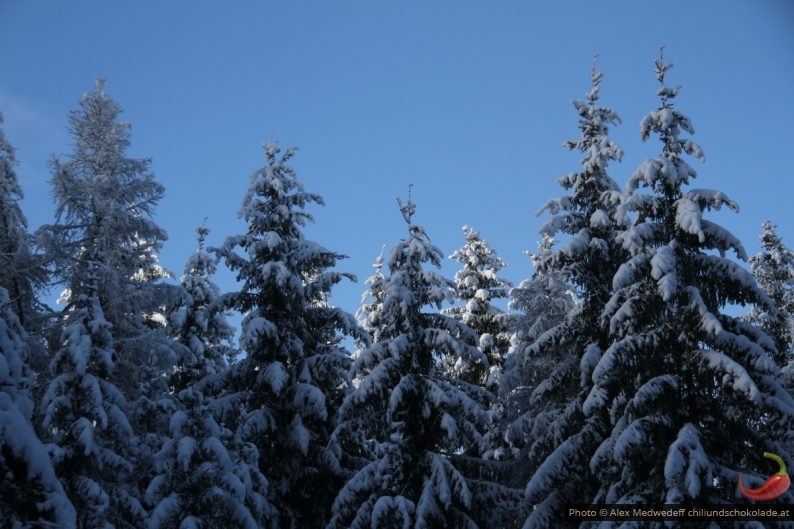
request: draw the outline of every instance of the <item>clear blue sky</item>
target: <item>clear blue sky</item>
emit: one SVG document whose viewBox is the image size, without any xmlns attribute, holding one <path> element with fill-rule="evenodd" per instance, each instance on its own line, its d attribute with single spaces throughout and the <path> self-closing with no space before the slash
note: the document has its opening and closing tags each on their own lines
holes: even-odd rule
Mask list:
<svg viewBox="0 0 794 529">
<path fill-rule="evenodd" d="M 65 118 L 97 76 L 107 77 L 106 91 L 125 109 L 124 119 L 133 124 L 131 155 L 153 158 L 153 168 L 167 195 L 158 207 L 157 222 L 170 233 L 160 260 L 178 276 L 195 245 L 194 229 L 207 216 L 213 245 L 244 228 L 236 215 L 252 172 L 263 164 L 261 144 L 270 138 L 301 149 L 293 162 L 306 188 L 325 197 L 328 206 L 313 209 L 317 221 L 307 236 L 350 257 L 340 268 L 358 274 L 360 282 L 338 288 L 332 300 L 354 312 L 382 243 L 390 246 L 406 232 L 395 202 L 413 181 L 418 221 L 447 255 L 463 243 L 461 225 L 475 226 L 509 264 L 503 275 L 516 283 L 531 274 L 530 261 L 521 252 L 536 249 L 539 206 L 561 192 L 556 177 L 578 169 L 580 154 L 566 152 L 561 143 L 578 135 L 577 117 L 569 102 L 589 90 L 592 54 L 605 74 L 601 102 L 617 109 L 624 122 L 612 132 L 626 153 L 623 163 L 612 166 L 611 175 L 622 185 L 642 160 L 659 152 L 659 141 L 640 142 L 638 122 L 658 102 L 652 64 L 661 43 L 674 66 L 668 84 L 683 86 L 677 106 L 691 117 L 707 159 L 694 186 L 720 189 L 740 203 L 742 211 L 711 216 L 731 229 L 753 255 L 763 219 L 772 218 L 789 246 L 794 246 L 794 163 L 794 2 L 783 0 L 711 1 L 509 1 L 85 2 L 0 0 L 0 110 L 5 116 L 5 130 L 22 164 L 17 169 L 27 197 L 22 205 L 32 228 L 53 221 L 47 158 L 70 150 Z M 217 278 L 224 290 L 235 288 L 228 273 Z M 457 267 L 451 262 L 444 268 L 451 277 Z"/>
</svg>

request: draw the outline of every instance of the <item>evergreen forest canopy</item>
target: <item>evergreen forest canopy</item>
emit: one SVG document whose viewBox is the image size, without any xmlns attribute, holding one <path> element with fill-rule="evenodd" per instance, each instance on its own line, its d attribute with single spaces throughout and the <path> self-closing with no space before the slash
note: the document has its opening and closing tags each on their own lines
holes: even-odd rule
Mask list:
<svg viewBox="0 0 794 529">
<path fill-rule="evenodd" d="M 157 262 L 166 234 L 152 219 L 164 191 L 145 159 L 129 158 L 130 130 L 100 80 L 67 117 L 74 151 L 51 161 L 55 222 L 30 231 L 21 208 L 14 149 L 0 128 L 0 514 L 4 527 L 193 529 L 520 528 L 586 527 L 588 523 L 565 516 L 571 504 L 743 504 L 737 481 L 756 488 L 771 472 L 762 454 L 773 451 L 794 469 L 794 257 L 768 220 L 762 227 L 762 252 L 750 258 L 738 238 L 709 218 L 709 211 L 739 206 L 721 191 L 696 187 L 692 160 L 705 161 L 690 119 L 675 106 L 679 90 L 667 84 L 670 66 L 661 55 L 655 62 L 659 103 L 641 121 L 641 141 L 658 141 L 659 154 L 641 164 L 623 186 L 609 176 L 609 163 L 621 160 L 624 151 L 608 135 L 620 116 L 598 102 L 603 76 L 594 66 L 586 98 L 574 102 L 580 135 L 564 145 L 581 154 L 581 164 L 558 179 L 562 195 L 547 201 L 532 275 L 515 286 L 499 276 L 505 263 L 475 229 L 464 227 L 464 244 L 449 256 L 461 265 L 453 279 L 439 272 L 445 254 L 433 244 L 410 193 L 397 204 L 406 229 L 377 259 L 355 316 L 327 302 L 334 285 L 354 278 L 335 269 L 344 256 L 303 236 L 312 208 L 324 199 L 304 189 L 290 163 L 296 152 L 265 144 L 264 165 L 253 173 L 239 213 L 248 227 L 216 247 L 205 246 L 209 227 L 197 227 L 197 246 L 177 284 Z M 223 293 L 212 280 L 219 264 L 236 273 L 237 290 Z M 40 301 L 52 286 L 62 289 L 63 308 L 55 311 Z M 243 316 L 238 336 L 227 319 L 232 310 Z M 749 521 L 719 521 L 710 527 L 748 527 Z M 746 307 L 745 316 L 732 315 L 727 306 Z M 621 527 L 621 521 L 604 521 L 598 527 Z M 663 521 L 633 524 L 662 528 Z M 780 501 L 794 502 L 790 490 Z"/>
</svg>

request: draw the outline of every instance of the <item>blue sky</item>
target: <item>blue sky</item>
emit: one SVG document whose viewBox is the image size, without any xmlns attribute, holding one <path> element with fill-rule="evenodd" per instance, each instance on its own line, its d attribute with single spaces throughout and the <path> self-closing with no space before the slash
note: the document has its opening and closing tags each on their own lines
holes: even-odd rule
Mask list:
<svg viewBox="0 0 794 529">
<path fill-rule="evenodd" d="M 624 121 L 611 135 L 625 150 L 624 162 L 611 166 L 611 174 L 622 186 L 641 161 L 659 152 L 659 141 L 640 142 L 638 124 L 643 115 L 658 105 L 653 65 L 661 43 L 674 66 L 668 84 L 684 86 L 676 103 L 691 118 L 707 158 L 693 186 L 719 189 L 741 203 L 741 213 L 720 212 L 712 217 L 731 229 L 753 255 L 763 219 L 771 217 L 789 246 L 794 246 L 792 151 L 794 147 L 794 3 L 785 0 L 636 2 L 549 1 L 171 2 L 33 2 L 0 0 L 0 103 L 6 134 L 17 150 L 19 176 L 27 197 L 22 204 L 32 229 L 52 221 L 48 157 L 70 151 L 65 116 L 99 75 L 107 79 L 106 91 L 124 108 L 124 119 L 132 123 L 132 156 L 153 157 L 153 169 L 167 190 L 155 219 L 170 233 L 160 260 L 178 276 L 195 245 L 194 229 L 206 216 L 212 245 L 245 228 L 236 215 L 252 172 L 263 164 L 262 143 L 270 139 L 301 148 L 293 162 L 307 190 L 323 195 L 328 206 L 312 209 L 318 222 L 307 230 L 308 237 L 350 257 L 339 268 L 359 275 L 359 282 L 336 288 L 332 301 L 354 312 L 381 245 L 390 246 L 406 232 L 395 201 L 413 182 L 418 221 L 447 255 L 463 243 L 462 224 L 476 228 L 510 265 L 502 275 L 516 283 L 531 274 L 530 261 L 521 252 L 535 249 L 541 219 L 534 214 L 546 200 L 561 193 L 556 177 L 578 169 L 580 154 L 566 151 L 562 142 L 578 136 L 577 117 L 569 102 L 588 91 L 593 53 L 605 75 L 601 102 L 616 109 Z M 230 274 L 217 277 L 224 291 L 235 288 Z M 452 277 L 457 266 L 448 262 L 444 270 Z"/>
</svg>

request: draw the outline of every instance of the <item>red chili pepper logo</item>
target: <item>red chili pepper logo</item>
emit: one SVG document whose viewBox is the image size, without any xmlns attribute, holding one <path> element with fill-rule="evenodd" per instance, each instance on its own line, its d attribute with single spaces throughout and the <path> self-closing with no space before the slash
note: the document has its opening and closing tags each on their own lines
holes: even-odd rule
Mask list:
<svg viewBox="0 0 794 529">
<path fill-rule="evenodd" d="M 788 475 L 783 461 L 778 455 L 764 451 L 764 457 L 773 459 L 778 463 L 780 468 L 778 472 L 772 475 L 764 484 L 757 488 L 753 489 L 748 489 L 743 486 L 742 481 L 742 475 L 740 472 L 739 481 L 739 487 L 744 496 L 752 500 L 759 501 L 769 501 L 779 497 L 787 490 L 790 484 L 790 479 Z"/>
</svg>

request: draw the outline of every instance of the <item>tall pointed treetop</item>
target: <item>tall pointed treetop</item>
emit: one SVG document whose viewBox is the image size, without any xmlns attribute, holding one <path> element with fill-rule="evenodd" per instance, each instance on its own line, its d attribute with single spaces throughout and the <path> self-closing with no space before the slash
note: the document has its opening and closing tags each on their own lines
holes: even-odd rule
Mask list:
<svg viewBox="0 0 794 529">
<path fill-rule="evenodd" d="M 51 180 L 56 204 L 56 225 L 41 227 L 39 237 L 55 270 L 56 279 L 67 286 L 65 298 L 68 304 L 73 304 L 89 282 L 85 256 L 93 254 L 99 265 L 95 271 L 99 274 L 97 294 L 105 315 L 112 324 L 117 335 L 133 334 L 145 324 L 144 318 L 157 310 L 165 295 L 164 291 L 155 287 L 154 282 L 169 275 L 157 262 L 157 255 L 168 234 L 153 221 L 154 210 L 164 192 L 163 186 L 154 179 L 149 158 L 132 158 L 127 153 L 130 143 L 130 124 L 120 121 L 121 108 L 104 90 L 104 80 L 98 79 L 93 90 L 84 94 L 78 106 L 69 113 L 70 132 L 73 138 L 72 152 L 63 160 L 57 157 L 52 160 L 53 175 Z"/>
<path fill-rule="evenodd" d="M 327 302 L 331 289 L 345 278 L 354 279 L 353 275 L 332 270 L 344 256 L 306 238 L 302 227 L 313 220 L 306 206 L 323 203 L 321 196 L 306 192 L 289 162 L 295 153 L 294 148 L 283 151 L 274 143 L 264 147 L 266 164 L 253 174 L 239 214 L 248 224 L 245 234 L 230 236 L 217 252 L 241 282 L 240 290 L 227 296 L 231 307 L 244 313 L 240 343 L 246 357 L 232 366 L 228 389 L 242 403 L 235 434 L 258 453 L 262 462 L 261 471 L 267 478 L 279 509 L 278 523 L 283 527 L 317 527 L 330 505 L 336 481 L 344 475 L 338 459 L 337 445 L 329 438 L 339 405 L 348 386 L 349 353 L 339 344 L 344 336 L 357 337 L 360 333 L 353 316 Z"/>
</svg>

